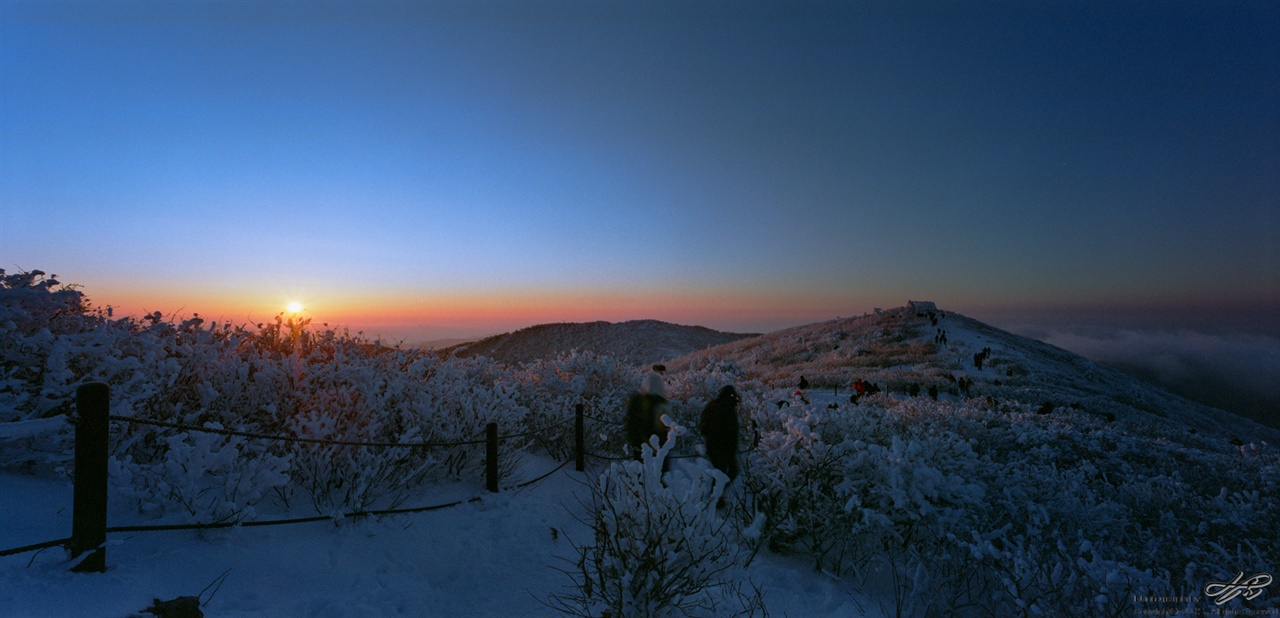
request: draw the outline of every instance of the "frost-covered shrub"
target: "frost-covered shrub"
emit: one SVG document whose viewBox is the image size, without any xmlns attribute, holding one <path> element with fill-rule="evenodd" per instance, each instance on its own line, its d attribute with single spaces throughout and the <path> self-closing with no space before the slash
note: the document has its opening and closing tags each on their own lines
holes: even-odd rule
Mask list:
<svg viewBox="0 0 1280 618">
<path fill-rule="evenodd" d="M 905 431 L 893 417 L 881 409 L 845 407 L 820 411 L 796 405 L 781 412 L 782 427 L 763 432 L 758 448 L 752 453 L 745 485 L 765 519 L 768 543 L 775 551 L 796 547 L 814 560 L 815 568 L 827 568 L 837 572 L 866 561 L 870 555 L 908 543 L 933 542 L 923 531 L 949 526 L 960 519 L 964 510 L 981 501 L 982 488 L 966 480 L 976 457 L 966 442 L 954 434 Z"/>
<path fill-rule="evenodd" d="M 163 436 L 152 435 L 159 453 L 155 459 L 141 463 L 130 457 L 113 459 L 108 475 L 113 487 L 112 493 L 134 499 L 140 512 L 154 516 L 176 509 L 202 522 L 238 521 L 253 518 L 255 506 L 269 497 L 271 492 L 288 484 L 290 461 L 245 438 L 207 433 L 191 433 Z M 209 428 L 222 429 L 218 425 L 210 423 Z"/>
<path fill-rule="evenodd" d="M 618 359 L 587 352 L 574 351 L 552 358 L 525 364 L 514 376 L 519 402 L 528 409 L 525 428 L 530 431 L 547 428 L 530 436 L 534 448 L 543 450 L 556 459 L 572 457 L 574 425 L 571 421 L 576 405 L 581 404 L 588 415 L 621 421 L 627 395 L 634 390 L 639 381 L 639 374 L 634 367 Z"/>
<path fill-rule="evenodd" d="M 1175 428 L 1122 426 L 1080 413 L 1035 414 L 1034 406 L 1011 401 L 992 407 L 880 396 L 834 410 L 800 405 L 760 409 L 763 436 L 743 479 L 747 495 L 741 521 L 758 511 L 767 516 L 763 539 L 779 551 L 798 552 L 833 572 L 849 565 L 860 580 L 890 591 L 890 611 L 925 614 L 940 610 L 983 615 L 1125 615 L 1137 609 L 1134 598 L 1155 596 L 1196 596 L 1205 583 L 1240 571 L 1265 572 L 1280 554 L 1272 523 L 1280 518 L 1275 501 L 1280 455 L 1272 444 L 1229 447 L 1223 439 L 1191 435 Z M 1277 600 L 1257 600 L 1264 608 Z"/>
<path fill-rule="evenodd" d="M 789 416 L 782 429 L 764 432 L 757 450 L 751 456 L 743 482 L 752 500 L 750 508 L 764 517 L 765 542 L 775 551 L 786 551 L 797 545 L 820 567 L 830 559 L 839 565 L 846 551 L 851 548 L 854 531 L 860 520 L 860 513 L 842 508 L 848 497 L 837 492 L 837 486 L 844 481 L 839 464 L 844 452 L 840 446 L 826 443 L 808 424 L 814 418 Z"/>
<path fill-rule="evenodd" d="M 1158 427 L 1144 428 L 1140 435 L 1084 415 L 1039 416 L 1026 410 L 999 415 L 967 407 L 956 411 L 949 422 L 966 425 L 988 464 L 979 470 L 986 485 L 1001 488 L 1000 500 L 981 514 L 993 521 L 973 526 L 990 534 L 1004 529 L 993 542 L 967 541 L 1002 579 L 1025 593 L 1009 593 L 1011 602 L 1019 599 L 1047 611 L 1109 615 L 1131 610 L 1133 595 L 1189 596 L 1205 583 L 1237 569 L 1263 568 L 1280 553 L 1269 523 L 1279 516 L 1275 501 L 1264 497 L 1278 488 L 1270 478 L 1280 461 L 1273 445 L 1256 446 L 1248 455 Z M 1081 598 L 1094 602 L 1082 607 Z M 1039 569 L 1023 568 L 1033 562 Z"/>
<path fill-rule="evenodd" d="M 71 286 L 66 286 L 39 270 L 13 274 L 0 269 L 0 422 L 38 419 L 65 413 L 68 409 L 62 402 L 60 385 L 76 381 L 86 370 L 78 352 L 86 343 L 83 334 L 92 332 L 105 319 L 91 310 L 83 293 Z"/>
<path fill-rule="evenodd" d="M 257 434 L 353 442 L 454 444 L 482 439 L 486 423 L 495 422 L 504 436 L 533 428 L 521 396 L 528 390 L 511 371 L 485 359 L 440 359 L 418 351 L 388 348 L 342 332 L 312 329 L 308 320 L 283 317 L 258 325 L 209 324 L 198 316 L 171 321 L 157 312 L 140 318 L 111 319 L 91 309 L 81 293 L 37 272 L 0 277 L 0 422 L 35 419 L 72 412 L 76 389 L 88 381 L 105 381 L 111 388 L 112 415 L 196 426 L 210 425 Z M 301 493 L 319 510 L 364 508 L 376 502 L 394 502 L 403 492 L 424 481 L 481 476 L 484 445 L 389 448 L 305 444 L 260 438 L 207 438 L 199 432 L 112 421 L 112 452 L 123 495 L 148 503 L 147 513 L 174 509 L 220 517 L 241 511 L 267 494 L 289 501 Z M 233 468 L 212 464 L 196 475 L 188 461 L 225 461 L 236 451 L 250 468 L 257 459 L 273 462 L 264 469 L 288 476 L 290 482 L 281 486 L 272 475 L 237 475 Z M 70 431 L 39 444 L 58 452 L 40 457 L 58 466 L 71 463 Z M 0 444 L 0 464 L 33 460 L 30 440 Z M 500 472 L 509 473 L 529 439 L 504 441 Z M 217 499 L 199 483 L 219 478 L 236 498 Z M 262 491 L 244 487 L 247 478 L 263 481 Z"/>
<path fill-rule="evenodd" d="M 577 556 L 565 572 L 575 580 L 567 593 L 551 595 L 548 605 L 566 614 L 581 616 L 649 617 L 675 615 L 698 616 L 748 615 L 763 611 L 758 589 L 754 597 L 746 594 L 728 575 L 737 568 L 739 553 L 734 527 L 715 510 L 728 478 L 711 467 L 691 477 L 676 469 L 663 473 L 664 461 L 684 430 L 676 424 L 666 443 L 658 446 L 656 437 L 644 449 L 643 460 L 615 463 L 591 485 L 590 521 L 594 543 L 575 547 Z"/>
</svg>

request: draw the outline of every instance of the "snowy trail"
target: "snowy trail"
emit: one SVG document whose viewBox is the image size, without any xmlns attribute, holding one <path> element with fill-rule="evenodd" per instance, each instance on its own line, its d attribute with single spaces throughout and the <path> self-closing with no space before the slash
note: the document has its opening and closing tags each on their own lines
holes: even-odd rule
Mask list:
<svg viewBox="0 0 1280 618">
<path fill-rule="evenodd" d="M 573 517 L 584 509 L 577 502 L 593 472 L 577 473 L 569 467 L 526 489 L 485 496 L 482 500 L 443 510 L 340 523 L 320 522 L 271 527 L 111 534 L 108 538 L 108 571 L 102 575 L 67 572 L 65 552 L 58 548 L 0 558 L 0 616 L 131 616 L 153 601 L 197 594 L 229 569 L 225 582 L 204 608 L 207 616 L 355 617 L 360 616 L 520 617 L 558 615 L 538 601 L 570 584 L 570 578 L 552 568 L 574 555 L 569 541 L 588 542 L 590 531 Z M 750 568 L 749 579 L 763 585 L 771 613 L 781 616 L 836 615 L 859 616 L 875 605 L 847 590 L 848 584 L 817 575 L 797 561 L 762 554 Z M 66 481 L 0 474 L 0 495 L 25 497 L 0 513 L 0 549 L 69 536 L 72 489 Z M 530 456 L 525 464 L 531 477 L 553 467 L 551 460 Z M 439 503 L 441 498 L 426 487 L 420 503 Z"/>
<path fill-rule="evenodd" d="M 39 555 L 29 569 L 30 554 L 0 558 L 0 615 L 69 616 L 82 614 L 124 616 L 148 606 L 152 597 L 165 599 L 197 593 L 229 568 L 229 577 L 205 610 L 217 616 L 530 615 L 537 605 L 532 594 L 557 588 L 565 577 L 549 568 L 555 554 L 568 555 L 568 545 L 562 533 L 552 538 L 551 527 L 561 530 L 578 525 L 561 504 L 573 505 L 572 492 L 580 486 L 568 474 L 560 473 L 524 491 L 502 493 L 449 509 L 335 524 L 322 522 L 283 526 L 202 531 L 176 531 L 111 534 L 108 539 L 108 572 L 100 575 L 66 573 L 64 551 L 54 548 Z M 0 515 L 0 544 L 5 547 L 68 536 L 70 524 L 70 488 L 64 482 L 0 476 L 0 491 L 7 495 L 25 495 L 29 499 Z"/>
</svg>

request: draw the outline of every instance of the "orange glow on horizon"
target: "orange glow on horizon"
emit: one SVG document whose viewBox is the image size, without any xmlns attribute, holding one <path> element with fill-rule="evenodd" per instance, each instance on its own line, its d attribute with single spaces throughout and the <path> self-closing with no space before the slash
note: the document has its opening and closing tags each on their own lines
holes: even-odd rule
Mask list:
<svg viewBox="0 0 1280 618">
<path fill-rule="evenodd" d="M 544 323 L 652 319 L 724 330 L 761 330 L 752 323 L 829 319 L 870 310 L 837 295 L 820 295 L 789 292 L 730 289 L 724 290 L 485 290 L 440 292 L 351 290 L 339 291 L 248 289 L 224 290 L 139 289 L 129 285 L 89 294 L 95 306 L 113 305 L 116 316 L 139 316 L 156 310 L 179 319 L 197 314 L 207 319 L 235 324 L 267 322 L 283 311 L 298 312 L 287 303 L 303 303 L 289 298 L 306 298 L 305 308 L 314 325 L 376 333 L 414 332 L 436 330 L 490 335 Z"/>
</svg>

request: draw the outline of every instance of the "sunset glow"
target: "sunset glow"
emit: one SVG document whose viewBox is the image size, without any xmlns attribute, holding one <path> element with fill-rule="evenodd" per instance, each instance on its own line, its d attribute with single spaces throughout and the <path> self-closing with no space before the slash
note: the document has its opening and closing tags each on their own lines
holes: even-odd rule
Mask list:
<svg viewBox="0 0 1280 618">
<path fill-rule="evenodd" d="M 1014 307 L 1185 307 L 1229 299 L 1233 306 L 1280 307 L 1280 211 L 1274 208 L 1280 160 L 1274 137 L 1280 129 L 1280 19 L 1273 3 L 1138 5 L 1119 3 L 946 4 L 880 3 L 497 3 L 148 3 L 0 3 L 0 269 L 52 271 L 119 315 L 165 314 L 259 324 L 299 298 L 313 322 L 399 339 L 481 336 L 548 321 L 657 319 L 757 333 L 927 298 L 954 310 L 993 314 Z"/>
</svg>

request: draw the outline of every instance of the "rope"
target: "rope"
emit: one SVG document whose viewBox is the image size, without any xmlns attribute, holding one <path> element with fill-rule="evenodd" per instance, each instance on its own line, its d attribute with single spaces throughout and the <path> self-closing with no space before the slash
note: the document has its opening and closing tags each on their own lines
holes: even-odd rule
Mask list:
<svg viewBox="0 0 1280 618">
<path fill-rule="evenodd" d="M 105 529 L 105 533 L 168 531 L 210 529 L 222 529 L 236 527 L 255 527 L 307 523 L 328 520 L 332 520 L 333 516 L 312 516 L 306 517 L 258 521 L 157 525 L 110 526 Z M 481 500 L 484 496 L 476 496 L 471 498 L 443 504 L 420 507 L 369 511 L 360 511 L 344 514 L 344 518 L 413 513 L 442 509 Z M 69 543 L 71 539 L 67 538 L 0 551 L 0 557 Z M 527 484 L 541 480 L 562 468 L 564 464 L 561 466 Z M 517 488 L 525 486 L 519 484 Z"/>
<path fill-rule="evenodd" d="M 590 419 L 597 422 L 609 424 L 621 425 L 622 423 L 618 421 L 610 419 L 605 419 L 584 413 L 583 415 L 585 419 Z"/>
<path fill-rule="evenodd" d="M 584 454 L 591 457 L 602 460 L 615 461 L 632 460 L 635 458 L 629 457 L 613 457 L 600 455 L 586 450 Z M 684 455 L 668 455 L 667 458 L 672 459 L 681 459 L 702 457 L 702 455 L 694 454 L 688 454 Z M 755 449 L 749 447 L 745 449 L 736 452 L 740 455 L 750 453 Z"/>
<path fill-rule="evenodd" d="M 334 520 L 333 516 L 322 516 L 256 521 L 161 525 L 118 526 L 105 528 L 107 533 L 185 530 L 200 529 L 219 529 L 235 527 L 255 527 L 304 523 L 329 520 Z M 471 498 L 443 504 L 420 507 L 369 511 L 356 511 L 342 515 L 343 518 L 348 518 L 422 512 L 447 508 L 462 504 L 481 500 L 484 496 L 476 496 Z"/>
<path fill-rule="evenodd" d="M 576 420 L 573 418 L 569 418 L 537 429 L 531 430 L 521 433 L 504 436 L 500 436 L 498 440 L 504 440 L 522 437 L 542 432 L 543 431 L 566 424 L 571 421 Z"/>
<path fill-rule="evenodd" d="M 264 526 L 312 522 L 324 520 L 332 520 L 333 516 L 315 516 L 289 519 L 241 522 L 222 522 L 185 524 L 151 525 L 112 526 L 106 528 L 106 533 L 186 530 L 209 529 L 220 529 L 241 526 L 247 527 L 252 526 Z"/>
<path fill-rule="evenodd" d="M 113 415 L 109 415 L 110 419 L 124 422 L 153 425 L 183 430 L 279 441 L 362 447 L 411 447 L 436 448 L 485 444 L 486 440 L 479 440 L 452 442 L 389 443 L 383 442 L 360 442 L 270 435 L 236 430 L 201 427 L 163 421 Z M 504 440 L 527 436 L 567 423 L 571 418 L 558 423 L 517 434 L 501 436 L 497 439 Z"/>
<path fill-rule="evenodd" d="M 163 421 L 113 415 L 109 415 L 109 419 L 128 423 L 152 425 L 182 430 L 278 441 L 365 447 L 445 447 L 484 444 L 487 440 L 464 441 L 449 443 L 386 443 L 345 441 L 270 435 L 236 430 L 210 428 Z M 157 525 L 112 526 L 105 529 L 106 533 L 163 531 L 206 529 L 222 529 L 234 527 L 254 527 L 303 523 L 332 520 L 333 516 L 304 517 L 261 521 Z M 447 508 L 481 500 L 484 496 L 476 496 L 472 498 L 443 504 L 412 508 L 360 511 L 344 514 L 343 518 L 350 518 L 422 512 Z M 0 551 L 0 557 L 67 544 L 72 540 L 67 538 L 29 545 Z M 575 418 L 569 418 L 543 427 L 498 438 L 504 440 L 528 436 L 566 424 Z M 565 467 L 570 461 L 566 461 L 540 476 L 516 485 L 513 489 L 520 489 L 544 480 Z M 633 458 L 604 456 L 588 451 L 583 454 L 606 461 L 625 461 Z M 584 417 L 602 423 L 621 424 L 615 421 L 603 419 L 583 413 Z M 667 456 L 672 459 L 696 458 L 697 454 Z M 738 454 L 748 453 L 751 449 L 745 449 Z"/>
<path fill-rule="evenodd" d="M 0 557 L 42 549 L 66 544 L 70 542 L 71 538 L 66 538 L 53 541 L 49 541 L 5 550 L 0 550 Z"/>
<path fill-rule="evenodd" d="M 583 454 L 602 460 L 617 461 L 631 460 L 635 458 L 629 457 L 616 457 L 604 456 L 588 451 Z"/>
<path fill-rule="evenodd" d="M 312 516 L 295 518 L 259 521 L 156 525 L 111 526 L 105 529 L 106 533 L 165 531 L 207 529 L 222 529 L 236 527 L 255 527 L 315 522 L 334 519 L 332 516 Z M 420 507 L 351 512 L 343 515 L 342 518 L 352 518 L 423 512 L 448 508 L 482 500 L 483 495 L 447 503 Z M 66 544 L 72 539 L 66 538 L 0 551 L 0 557 Z M 549 471 L 531 480 L 515 485 L 512 489 L 521 489 L 542 481 L 564 468 L 570 461 L 565 461 Z"/>
<path fill-rule="evenodd" d="M 182 430 L 261 439 L 306 443 L 371 447 L 441 447 L 483 444 L 488 440 L 480 440 L 449 443 L 379 443 L 344 441 L 270 435 L 236 430 L 210 428 L 163 421 L 113 415 L 108 415 L 109 419 L 123 422 L 158 426 Z M 208 529 L 222 529 L 234 527 L 254 527 L 308 523 L 333 519 L 332 515 L 303 517 L 261 521 L 155 525 L 110 526 L 104 530 L 108 533 L 166 531 Z M 413 513 L 438 510 L 481 500 L 484 496 L 476 496 L 472 498 L 448 503 L 421 507 L 352 512 L 341 516 L 347 518 Z M 69 543 L 72 539 L 66 538 L 8 549 L 0 551 L 0 557 L 38 550 Z M 566 424 L 575 418 L 568 419 L 526 432 L 499 437 L 500 441 L 531 435 Z M 544 480 L 569 465 L 567 460 L 546 473 L 531 480 L 515 485 L 514 489 L 524 488 Z"/>
<path fill-rule="evenodd" d="M 556 472 L 564 468 L 570 462 L 567 460 L 558 466 L 550 471 L 532 480 L 521 483 L 513 487 L 516 489 L 520 489 L 536 483 L 549 477 Z"/>
<path fill-rule="evenodd" d="M 119 526 L 106 528 L 107 533 L 203 529 L 216 529 L 236 527 L 247 527 L 281 525 L 312 522 L 335 519 L 331 516 L 312 516 L 307 517 L 260 521 L 162 525 Z M 351 518 L 423 512 L 448 508 L 466 503 L 475 502 L 483 499 L 483 495 L 447 503 L 421 507 L 360 511 L 344 514 L 342 518 Z M 514 486 L 515 489 L 522 488 L 545 479 L 566 466 L 570 461 L 566 461 L 541 476 Z"/>
<path fill-rule="evenodd" d="M 634 460 L 634 457 L 613 457 L 600 455 L 588 451 L 584 454 L 601 460 L 616 461 Z M 665 456 L 669 459 L 682 459 L 699 457 L 701 456 L 696 454 L 676 455 L 669 455 Z"/>
<path fill-rule="evenodd" d="M 253 438 L 305 443 L 351 446 L 380 447 L 423 447 L 427 448 L 444 447 L 484 444 L 485 440 L 464 441 L 449 443 L 434 443 L 430 442 L 414 443 L 392 443 L 360 442 L 270 435 L 236 430 L 201 427 L 163 421 L 113 415 L 109 415 L 109 419 L 131 423 L 153 425 L 183 430 Z"/>
</svg>

